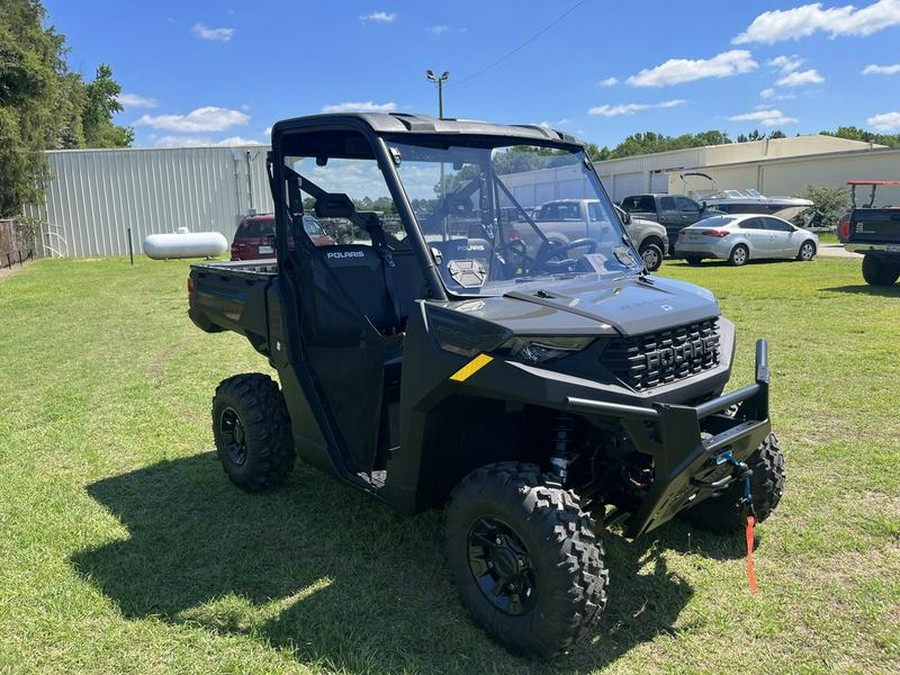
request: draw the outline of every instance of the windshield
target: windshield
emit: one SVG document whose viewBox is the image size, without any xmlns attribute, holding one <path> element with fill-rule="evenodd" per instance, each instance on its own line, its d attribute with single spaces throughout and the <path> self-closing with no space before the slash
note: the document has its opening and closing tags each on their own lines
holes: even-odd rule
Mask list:
<svg viewBox="0 0 900 675">
<path fill-rule="evenodd" d="M 623 225 L 581 150 L 535 145 L 498 145 L 496 140 L 484 140 L 482 145 L 409 144 L 388 142 L 418 224 L 449 292 L 461 295 L 499 295 L 519 284 L 592 275 L 619 274 L 641 270 L 640 262 L 625 235 Z"/>
</svg>

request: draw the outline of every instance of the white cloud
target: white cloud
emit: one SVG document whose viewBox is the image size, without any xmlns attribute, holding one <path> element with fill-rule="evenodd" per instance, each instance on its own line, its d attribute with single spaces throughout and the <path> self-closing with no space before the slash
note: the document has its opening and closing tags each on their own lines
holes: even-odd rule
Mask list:
<svg viewBox="0 0 900 675">
<path fill-rule="evenodd" d="M 243 112 L 211 106 L 194 109 L 186 115 L 168 114 L 156 116 L 145 115 L 135 122 L 134 126 L 148 126 L 163 130 L 188 133 L 222 131 L 233 126 L 239 126 L 248 124 L 250 117 Z"/>
<path fill-rule="evenodd" d="M 759 94 L 761 98 L 774 101 L 788 100 L 792 100 L 797 97 L 793 94 L 778 94 L 774 88 L 769 88 L 762 90 Z"/>
<path fill-rule="evenodd" d="M 263 132 L 263 134 L 267 137 L 271 137 L 272 130 L 272 126 L 270 125 L 271 126 L 267 126 Z"/>
<path fill-rule="evenodd" d="M 634 103 L 613 105 L 605 104 L 600 106 L 592 107 L 588 110 L 588 114 L 593 115 L 600 115 L 606 117 L 610 117 L 626 115 L 632 115 L 638 112 L 651 109 L 666 108 L 671 108 L 685 104 L 688 101 L 679 99 L 680 100 L 672 100 L 654 104 L 642 104 Z"/>
<path fill-rule="evenodd" d="M 785 116 L 782 112 L 776 109 L 760 110 L 755 112 L 736 115 L 729 118 L 730 121 L 741 122 L 755 122 L 769 127 L 782 126 L 792 123 L 796 123 L 798 119 Z"/>
<path fill-rule="evenodd" d="M 756 17 L 747 29 L 732 40 L 732 44 L 742 44 L 758 42 L 769 44 L 781 41 L 806 37 L 820 31 L 827 33 L 832 37 L 842 35 L 867 36 L 891 26 L 900 24 L 900 0 L 879 0 L 859 10 L 852 5 L 823 9 L 822 3 L 809 4 L 785 10 L 766 11 Z"/>
<path fill-rule="evenodd" d="M 785 74 L 790 73 L 798 69 L 806 60 L 797 56 L 787 56 L 783 55 L 778 57 L 774 58 L 767 62 L 768 66 L 778 69 Z"/>
<path fill-rule="evenodd" d="M 225 146 L 232 146 L 255 145 L 261 145 L 260 141 L 252 139 L 248 139 L 238 136 L 226 138 L 217 142 L 216 145 Z"/>
<path fill-rule="evenodd" d="M 878 114 L 867 119 L 868 124 L 875 130 L 881 132 L 900 132 L 900 112 L 890 112 L 888 113 Z"/>
<path fill-rule="evenodd" d="M 214 141 L 210 138 L 206 137 L 191 137 L 167 135 L 155 138 L 153 138 L 155 146 L 168 148 L 177 147 L 188 147 L 209 146 L 214 145 Z"/>
<path fill-rule="evenodd" d="M 749 51 L 743 50 L 733 50 L 716 55 L 712 58 L 695 60 L 683 59 L 670 59 L 661 65 L 651 69 L 642 70 L 636 75 L 629 77 L 626 81 L 629 85 L 639 87 L 666 86 L 712 77 L 721 78 L 749 72 L 757 68 L 758 64 L 752 59 Z"/>
<path fill-rule="evenodd" d="M 879 74 L 887 75 L 900 74 L 900 64 L 885 66 L 875 65 L 873 64 L 866 67 L 862 72 L 863 75 Z"/>
<path fill-rule="evenodd" d="M 210 28 L 201 23 L 197 23 L 192 28 L 192 33 L 203 40 L 226 42 L 230 41 L 236 31 L 232 28 Z"/>
<path fill-rule="evenodd" d="M 151 135 L 150 139 L 153 140 L 155 146 L 168 148 L 183 147 L 239 146 L 248 145 L 265 145 L 257 140 L 247 139 L 238 136 L 226 138 L 218 142 L 207 136 L 188 136 L 168 135 L 157 137 Z"/>
<path fill-rule="evenodd" d="M 396 13 L 392 12 L 377 11 L 366 15 L 362 15 L 358 18 L 363 22 L 392 23 L 396 18 Z"/>
<path fill-rule="evenodd" d="M 615 77 L 609 77 L 599 82 L 600 86 L 609 87 L 618 84 L 619 80 Z"/>
<path fill-rule="evenodd" d="M 345 102 L 337 104 L 323 106 L 320 112 L 327 113 L 352 112 L 390 112 L 396 110 L 397 107 L 395 103 L 391 102 L 380 104 L 375 103 L 371 101 L 365 102 Z"/>
<path fill-rule="evenodd" d="M 813 84 L 819 84 L 825 81 L 815 68 L 800 72 L 793 72 L 778 80 L 776 84 L 780 86 L 795 87 Z"/>
<path fill-rule="evenodd" d="M 549 121 L 543 121 L 536 124 L 536 126 L 545 127 L 543 128 L 552 129 L 559 128 L 571 123 L 571 120 L 564 118 L 555 122 Z"/>
<path fill-rule="evenodd" d="M 446 25 L 441 24 L 437 24 L 431 26 L 426 29 L 429 33 L 436 35 L 440 35 L 445 33 L 449 31 L 450 27 Z"/>
<path fill-rule="evenodd" d="M 116 96 L 117 100 L 122 107 L 127 109 L 138 108 L 155 108 L 158 103 L 156 99 L 141 96 L 136 94 L 127 93 L 123 93 Z"/>
</svg>

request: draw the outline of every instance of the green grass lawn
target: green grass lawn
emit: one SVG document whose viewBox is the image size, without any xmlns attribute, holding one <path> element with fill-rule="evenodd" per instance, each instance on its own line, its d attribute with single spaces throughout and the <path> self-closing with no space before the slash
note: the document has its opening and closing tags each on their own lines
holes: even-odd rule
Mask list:
<svg viewBox="0 0 900 675">
<path fill-rule="evenodd" d="M 859 259 L 817 259 L 811 263 L 752 264 L 740 269 L 708 263 L 696 269 L 670 260 L 661 273 L 705 285 L 717 294 L 723 310 L 739 326 L 734 388 L 751 381 L 754 339 L 770 339 L 773 422 L 785 452 L 789 479 L 781 507 L 760 529 L 755 559 L 760 595 L 748 592 L 741 537 L 718 539 L 673 522 L 630 544 L 613 531 L 605 537 L 611 574 L 610 605 L 599 628 L 586 642 L 551 666 L 519 661 L 494 644 L 466 617 L 442 563 L 439 512 L 407 518 L 314 470 L 299 465 L 286 488 L 250 497 L 230 485 L 211 451 L 210 398 L 219 380 L 239 372 L 268 369 L 266 363 L 236 334 L 203 335 L 185 315 L 187 263 L 122 260 L 44 260 L 0 281 L 0 673 L 314 672 L 609 673 L 703 672 L 724 673 L 900 673 L 900 287 L 873 290 L 862 283 Z"/>
</svg>

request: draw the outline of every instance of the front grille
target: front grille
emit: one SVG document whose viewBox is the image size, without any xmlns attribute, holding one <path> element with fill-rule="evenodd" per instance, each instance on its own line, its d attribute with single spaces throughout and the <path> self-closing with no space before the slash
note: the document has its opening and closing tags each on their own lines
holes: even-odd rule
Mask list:
<svg viewBox="0 0 900 675">
<path fill-rule="evenodd" d="M 654 333 L 615 339 L 607 347 L 601 357 L 603 365 L 625 384 L 636 390 L 644 390 L 670 383 L 713 368 L 720 363 L 720 338 L 717 319 L 711 319 Z"/>
</svg>

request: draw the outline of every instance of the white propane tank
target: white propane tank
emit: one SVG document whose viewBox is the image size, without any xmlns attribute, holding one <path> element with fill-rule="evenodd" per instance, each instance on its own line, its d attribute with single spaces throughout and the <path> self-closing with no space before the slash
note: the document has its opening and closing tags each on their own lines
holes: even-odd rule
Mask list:
<svg viewBox="0 0 900 675">
<path fill-rule="evenodd" d="M 143 243 L 144 252 L 149 257 L 156 260 L 199 257 L 215 257 L 223 254 L 228 248 L 228 243 L 226 239 L 221 233 L 215 232 L 190 233 L 187 228 L 181 227 L 176 234 L 152 234 L 147 236 Z"/>
</svg>

